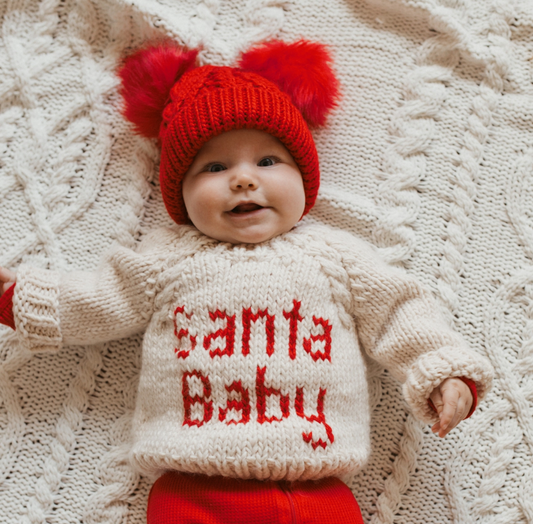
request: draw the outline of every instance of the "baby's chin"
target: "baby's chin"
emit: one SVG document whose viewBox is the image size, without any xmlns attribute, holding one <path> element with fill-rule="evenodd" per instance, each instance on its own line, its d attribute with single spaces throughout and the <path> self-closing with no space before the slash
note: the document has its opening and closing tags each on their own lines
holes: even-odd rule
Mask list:
<svg viewBox="0 0 533 524">
<path fill-rule="evenodd" d="M 257 226 L 239 229 L 218 231 L 214 230 L 210 230 L 203 228 L 197 228 L 205 235 L 216 240 L 237 245 L 240 244 L 259 244 L 270 240 L 275 237 L 287 232 L 293 228 L 295 224 L 290 224 L 290 225 L 275 227 L 267 227 Z"/>
</svg>

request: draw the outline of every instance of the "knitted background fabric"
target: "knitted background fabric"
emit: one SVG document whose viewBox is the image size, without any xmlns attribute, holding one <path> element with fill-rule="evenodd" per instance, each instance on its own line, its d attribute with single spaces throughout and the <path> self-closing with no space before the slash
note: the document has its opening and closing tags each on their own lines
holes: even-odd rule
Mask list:
<svg viewBox="0 0 533 524">
<path fill-rule="evenodd" d="M 471 418 L 441 441 L 407 412 L 399 386 L 386 371 L 369 361 L 373 454 L 365 471 L 349 481 L 367 523 L 524 523 L 533 521 L 533 154 L 533 4 L 526 0 L 129 0 L 4 0 L 0 1 L 0 264 L 15 269 L 23 262 L 54 269 L 92 269 L 112 242 L 133 246 L 150 228 L 169 223 L 157 184 L 158 152 L 155 143 L 135 136 L 121 116 L 116 71 L 120 56 L 150 39 L 168 35 L 191 47 L 202 45 L 202 62 L 230 66 L 237 55 L 253 44 L 276 36 L 290 42 L 302 36 L 332 45 L 344 94 L 341 104 L 315 138 L 321 161 L 322 184 L 317 203 L 306 220 L 318 220 L 358 234 L 375 243 L 390 262 L 404 267 L 434 291 L 445 314 L 476 351 L 490 358 L 497 372 L 493 390 Z M 125 460 L 139 369 L 140 337 L 32 356 L 18 348 L 8 327 L 0 329 L 0 523 L 144 523 L 150 481 L 133 473 Z"/>
</svg>

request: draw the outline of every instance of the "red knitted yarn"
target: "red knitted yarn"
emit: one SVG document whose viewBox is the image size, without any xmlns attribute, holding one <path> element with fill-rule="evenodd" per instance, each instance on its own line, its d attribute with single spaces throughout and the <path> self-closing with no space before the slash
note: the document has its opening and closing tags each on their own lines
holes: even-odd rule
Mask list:
<svg viewBox="0 0 533 524">
<path fill-rule="evenodd" d="M 5 325 L 15 330 L 17 329 L 14 322 L 13 307 L 13 297 L 16 284 L 14 283 L 10 288 L 5 291 L 0 298 L 0 324 Z"/>
<path fill-rule="evenodd" d="M 188 222 L 182 196 L 182 180 L 200 148 L 210 139 L 226 131 L 245 128 L 264 131 L 278 138 L 290 152 L 301 171 L 306 198 L 304 215 L 311 209 L 315 202 L 319 186 L 319 162 L 314 142 L 310 131 L 301 114 L 291 102 L 288 96 L 280 91 L 274 84 L 258 75 L 228 67 L 204 66 L 186 73 L 171 91 L 171 101 L 163 112 L 162 151 L 160 170 L 160 181 L 164 202 L 171 217 L 178 223 Z"/>
<path fill-rule="evenodd" d="M 284 523 L 319 524 L 364 524 L 358 504 L 348 486 L 335 477 L 325 478 L 317 481 L 285 482 L 262 481 L 253 479 L 238 479 L 216 476 L 194 475 L 176 472 L 167 472 L 154 483 L 150 493 L 147 510 L 147 524 L 261 524 Z"/>
</svg>

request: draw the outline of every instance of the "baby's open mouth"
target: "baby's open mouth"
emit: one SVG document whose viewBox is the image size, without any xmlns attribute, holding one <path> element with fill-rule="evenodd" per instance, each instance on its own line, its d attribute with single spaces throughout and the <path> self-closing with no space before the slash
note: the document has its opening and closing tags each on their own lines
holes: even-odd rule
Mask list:
<svg viewBox="0 0 533 524">
<path fill-rule="evenodd" d="M 252 212 L 263 208 L 263 206 L 261 206 L 255 203 L 243 203 L 245 204 L 240 204 L 234 207 L 231 211 L 231 213 L 242 214 Z"/>
</svg>

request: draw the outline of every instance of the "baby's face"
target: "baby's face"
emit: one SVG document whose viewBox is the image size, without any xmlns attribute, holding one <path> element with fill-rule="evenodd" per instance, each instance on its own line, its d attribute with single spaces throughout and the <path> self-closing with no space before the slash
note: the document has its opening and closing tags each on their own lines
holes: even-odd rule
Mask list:
<svg viewBox="0 0 533 524">
<path fill-rule="evenodd" d="M 290 230 L 301 218 L 305 205 L 305 195 L 301 174 L 291 155 L 281 142 L 270 134 L 256 130 L 241 129 L 226 132 L 210 140 L 201 148 L 183 180 L 183 197 L 190 220 L 205 235 L 226 242 L 235 243 L 259 243 Z"/>
</svg>

